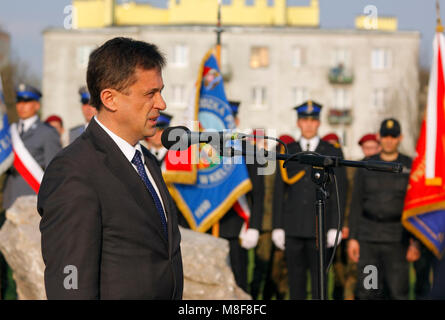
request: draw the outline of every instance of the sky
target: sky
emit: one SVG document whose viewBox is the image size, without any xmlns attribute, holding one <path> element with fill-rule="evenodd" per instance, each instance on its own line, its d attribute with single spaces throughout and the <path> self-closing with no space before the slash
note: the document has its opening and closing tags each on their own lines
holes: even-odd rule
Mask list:
<svg viewBox="0 0 445 320">
<path fill-rule="evenodd" d="M 379 16 L 397 16 L 399 30 L 420 31 L 421 37 L 420 62 L 422 66 L 429 67 L 431 58 L 432 42 L 436 23 L 435 0 L 320 0 L 320 27 L 327 29 L 354 29 L 354 18 L 358 15 L 363 13 L 365 6 L 373 5 L 377 8 Z M 62 27 L 66 16 L 64 9 L 72 0 L 0 0 L 0 26 L 9 33 L 12 39 L 12 56 L 16 57 L 25 62 L 36 76 L 40 77 L 42 73 L 42 60 L 43 42 L 42 31 L 49 27 Z M 149 2 L 161 7 L 166 7 L 166 0 L 138 0 L 137 2 Z M 287 0 L 289 5 L 306 5 L 310 0 Z M 441 16 L 445 18 L 445 0 L 439 0 L 442 11 Z M 122 3 L 129 0 L 117 0 Z M 216 0 L 204 0 L 208 1 L 218 1 Z M 231 0 L 222 0 L 226 2 Z"/>
</svg>

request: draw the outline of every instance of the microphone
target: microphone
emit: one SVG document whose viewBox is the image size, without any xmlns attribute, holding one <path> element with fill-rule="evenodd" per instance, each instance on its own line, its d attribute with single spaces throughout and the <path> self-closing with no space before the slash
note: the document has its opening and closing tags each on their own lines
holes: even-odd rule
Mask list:
<svg viewBox="0 0 445 320">
<path fill-rule="evenodd" d="M 161 136 L 161 140 L 162 144 L 166 149 L 173 150 L 180 150 L 178 151 L 187 150 L 192 144 L 205 143 L 211 144 L 218 149 L 224 142 L 228 140 L 233 140 L 240 139 L 249 136 L 241 133 L 219 131 L 195 132 L 190 131 L 187 127 L 183 126 L 177 126 L 175 127 L 170 127 L 164 130 Z"/>
</svg>

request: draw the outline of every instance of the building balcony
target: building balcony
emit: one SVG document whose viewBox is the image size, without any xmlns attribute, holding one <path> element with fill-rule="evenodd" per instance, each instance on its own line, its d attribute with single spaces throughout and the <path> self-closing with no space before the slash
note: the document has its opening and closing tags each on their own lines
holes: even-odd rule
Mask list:
<svg viewBox="0 0 445 320">
<path fill-rule="evenodd" d="M 338 124 L 344 124 L 348 125 L 352 123 L 352 109 L 350 108 L 330 108 L 329 111 L 328 116 L 328 120 L 329 124 L 333 125 Z"/>
<path fill-rule="evenodd" d="M 330 69 L 328 77 L 331 84 L 351 84 L 353 81 L 353 76 L 352 71 L 347 69 L 342 65 L 341 64 L 337 66 Z"/>
</svg>

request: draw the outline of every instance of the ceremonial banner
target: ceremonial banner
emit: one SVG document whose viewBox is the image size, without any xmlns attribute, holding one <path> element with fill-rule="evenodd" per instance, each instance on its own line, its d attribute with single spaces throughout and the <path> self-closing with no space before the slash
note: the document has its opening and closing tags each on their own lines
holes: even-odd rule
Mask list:
<svg viewBox="0 0 445 320">
<path fill-rule="evenodd" d="M 4 172 L 10 168 L 13 162 L 14 158 L 13 150 L 12 145 L 8 119 L 6 109 L 7 108 L 0 108 L 0 117 L 2 120 L 0 123 L 0 174 L 4 173 Z M 1 100 L 0 103 L 1 106 Z"/>
<path fill-rule="evenodd" d="M 195 145 L 195 152 L 192 147 L 186 152 L 182 151 L 182 160 L 187 159 L 193 162 L 178 161 L 178 157 L 170 156 L 166 158 L 166 175 L 170 192 L 177 205 L 193 230 L 205 232 L 223 216 L 234 204 L 238 199 L 252 188 L 245 163 L 242 156 L 235 160 L 223 158 L 210 144 Z M 211 49 L 206 55 L 202 61 L 198 77 L 194 110 L 194 120 L 198 122 L 198 130 L 203 131 L 223 131 L 235 128 L 234 119 L 224 91 L 223 79 L 216 59 Z M 174 183 L 176 174 L 181 183 Z M 189 178 L 196 180 L 191 184 Z M 173 151 L 178 155 L 181 151 Z"/>
<path fill-rule="evenodd" d="M 426 245 L 437 257 L 441 257 L 445 247 L 444 239 L 445 233 L 445 109 L 444 99 L 445 97 L 444 66 L 443 52 L 445 48 L 443 33 L 437 32 L 433 44 L 433 61 L 430 76 L 426 114 L 422 124 L 421 130 L 416 150 L 417 154 L 412 166 L 402 219 L 403 225 Z"/>
</svg>

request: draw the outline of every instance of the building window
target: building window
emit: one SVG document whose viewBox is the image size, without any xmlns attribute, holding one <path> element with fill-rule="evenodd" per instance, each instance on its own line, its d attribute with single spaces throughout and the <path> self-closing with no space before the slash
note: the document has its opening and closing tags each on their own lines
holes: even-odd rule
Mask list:
<svg viewBox="0 0 445 320">
<path fill-rule="evenodd" d="M 254 6 L 255 4 L 255 0 L 245 0 L 245 6 Z"/>
<path fill-rule="evenodd" d="M 188 104 L 187 103 L 186 89 L 184 85 L 172 85 L 171 90 L 172 88 L 171 95 L 171 100 L 170 102 L 172 106 L 179 107 L 184 107 Z"/>
<path fill-rule="evenodd" d="M 252 103 L 255 108 L 260 108 L 266 106 L 266 102 L 267 96 L 266 87 L 258 86 L 252 88 Z"/>
<path fill-rule="evenodd" d="M 267 3 L 268 7 L 273 7 L 275 4 L 275 0 L 267 0 Z"/>
<path fill-rule="evenodd" d="M 298 68 L 302 66 L 303 64 L 303 53 L 302 55 L 303 50 L 299 47 L 294 47 L 292 50 L 292 66 L 296 68 Z"/>
<path fill-rule="evenodd" d="M 263 68 L 268 67 L 269 63 L 269 51 L 267 47 L 252 47 L 251 49 L 250 62 L 250 66 L 252 69 Z"/>
<path fill-rule="evenodd" d="M 232 4 L 232 0 L 222 0 L 222 5 L 231 5 Z"/>
<path fill-rule="evenodd" d="M 386 107 L 387 93 L 385 89 L 380 88 L 378 89 L 374 89 L 372 95 L 371 99 L 372 101 L 371 102 L 374 109 L 379 112 L 383 112 L 384 111 Z"/>
<path fill-rule="evenodd" d="M 392 54 L 390 50 L 386 49 L 378 48 L 379 49 L 374 49 L 372 50 L 371 59 L 371 65 L 373 70 L 382 70 L 386 69 L 391 68 L 392 60 Z"/>
<path fill-rule="evenodd" d="M 172 65 L 175 67 L 186 67 L 188 66 L 189 54 L 189 47 L 183 44 L 179 44 L 174 46 Z"/>
<path fill-rule="evenodd" d="M 80 68 L 87 68 L 89 60 L 89 57 L 91 53 L 95 48 L 94 46 L 81 46 L 77 48 L 77 58 L 76 56 L 77 66 Z"/>
<path fill-rule="evenodd" d="M 306 88 L 302 87 L 293 87 L 292 90 L 292 98 L 293 104 L 297 106 L 303 103 L 308 100 L 308 91 Z"/>
<path fill-rule="evenodd" d="M 349 89 L 341 88 L 337 88 L 335 89 L 334 90 L 334 108 L 343 110 L 352 108 L 351 107 L 351 96 L 350 91 Z"/>
<path fill-rule="evenodd" d="M 349 49 L 339 48 L 332 51 L 332 66 L 337 66 L 341 65 L 347 68 L 351 65 L 351 55 Z"/>
</svg>

